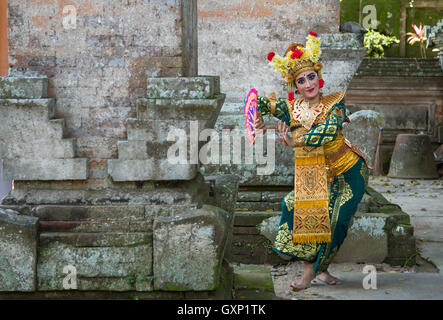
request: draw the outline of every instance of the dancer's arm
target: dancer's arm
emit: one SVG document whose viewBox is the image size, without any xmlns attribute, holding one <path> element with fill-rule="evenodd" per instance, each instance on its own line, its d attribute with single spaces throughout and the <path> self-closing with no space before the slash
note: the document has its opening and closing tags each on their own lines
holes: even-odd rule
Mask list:
<svg viewBox="0 0 443 320">
<path fill-rule="evenodd" d="M 286 99 L 280 98 L 275 98 L 275 95 L 271 94 L 270 98 L 261 96 L 257 96 L 257 108 L 261 115 L 270 114 L 286 123 L 286 125 L 290 126 L 290 115 Z"/>
</svg>

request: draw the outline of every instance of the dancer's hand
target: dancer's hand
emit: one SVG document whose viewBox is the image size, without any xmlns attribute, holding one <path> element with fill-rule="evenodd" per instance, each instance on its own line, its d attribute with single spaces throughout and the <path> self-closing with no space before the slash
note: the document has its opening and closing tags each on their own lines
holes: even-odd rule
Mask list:
<svg viewBox="0 0 443 320">
<path fill-rule="evenodd" d="M 289 128 L 286 124 L 286 123 L 280 120 L 279 121 L 277 125 L 277 128 L 282 137 L 277 137 L 277 140 L 281 142 L 284 146 L 292 147 L 294 146 L 292 138 L 289 134 Z"/>
<path fill-rule="evenodd" d="M 258 130 L 262 130 L 262 133 L 265 134 L 267 129 L 261 116 L 258 116 L 255 121 L 254 124 L 255 129 Z"/>
</svg>

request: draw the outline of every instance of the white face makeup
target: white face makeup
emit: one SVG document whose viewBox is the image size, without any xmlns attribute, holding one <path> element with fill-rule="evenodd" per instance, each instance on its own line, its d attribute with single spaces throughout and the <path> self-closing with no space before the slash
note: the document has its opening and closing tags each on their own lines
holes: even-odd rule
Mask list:
<svg viewBox="0 0 443 320">
<path fill-rule="evenodd" d="M 297 76 L 295 83 L 296 87 L 300 94 L 308 100 L 315 100 L 316 98 L 319 94 L 319 79 L 317 73 L 314 71 L 306 71 Z"/>
</svg>

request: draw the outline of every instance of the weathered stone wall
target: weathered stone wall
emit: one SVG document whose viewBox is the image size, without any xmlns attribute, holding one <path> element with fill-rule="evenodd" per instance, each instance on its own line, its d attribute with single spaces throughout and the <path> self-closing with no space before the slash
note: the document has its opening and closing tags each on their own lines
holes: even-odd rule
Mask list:
<svg viewBox="0 0 443 320">
<path fill-rule="evenodd" d="M 174 129 L 188 129 L 191 122 L 197 125 L 197 153 L 199 132 L 214 125 L 225 98 L 220 91 L 219 77 L 197 77 L 197 0 L 139 1 L 77 1 L 72 2 L 50 1 L 9 1 L 11 57 L 11 77 L 0 78 L 0 118 L 7 120 L 0 124 L 0 157 L 3 156 L 5 177 L 15 181 L 15 189 L 2 200 L 0 208 L 13 210 L 13 217 L 0 217 L 0 253 L 15 244 L 20 258 L 29 251 L 22 237 L 12 237 L 22 216 L 33 216 L 37 234 L 31 233 L 35 259 L 14 272 L 14 251 L 0 260 L 0 291 L 29 291 L 33 294 L 63 294 L 66 265 L 77 269 L 78 291 L 133 291 L 140 292 L 165 291 L 175 297 L 183 297 L 186 290 L 196 297 L 220 293 L 231 297 L 232 273 L 224 258 L 225 247 L 231 242 L 232 219 L 237 187 L 234 176 L 227 181 L 217 178 L 205 180 L 198 171 L 198 163 L 173 165 L 166 161 L 166 152 L 172 141 L 166 142 L 168 133 Z M 66 28 L 64 10 L 69 3 L 77 12 L 75 29 Z M 29 273 L 25 289 L 20 287 L 17 279 Z M 195 264 L 186 263 L 191 258 Z"/>
<path fill-rule="evenodd" d="M 8 2 L 9 22 L 9 45 L 11 74 L 22 67 L 49 78 L 49 98 L 56 98 L 54 112 L 55 118 L 64 118 L 66 126 L 65 137 L 76 138 L 77 143 L 76 156 L 82 158 L 88 158 L 89 171 L 87 183 L 80 186 L 100 189 L 109 185 L 110 181 L 107 177 L 106 160 L 117 157 L 117 141 L 126 139 L 126 119 L 135 115 L 136 99 L 146 94 L 147 76 L 180 76 L 183 71 L 181 0 L 127 1 L 110 0 L 105 2 L 94 0 L 57 1 L 53 0 L 35 1 L 12 0 Z M 67 17 L 63 10 L 66 5 L 72 5 L 77 9 L 76 29 L 66 29 L 63 23 Z"/>
<path fill-rule="evenodd" d="M 238 129 L 244 131 L 244 118 L 243 113 L 244 99 L 251 88 L 256 88 L 260 96 L 267 96 L 273 91 L 280 97 L 287 97 L 287 86 L 281 76 L 269 66 L 266 56 L 271 50 L 283 54 L 290 42 L 306 43 L 306 38 L 310 30 L 318 32 L 322 42 L 322 62 L 324 66 L 322 74 L 325 81 L 324 94 L 346 89 L 365 54 L 366 50 L 356 34 L 348 33 L 339 33 L 339 1 L 331 0 L 301 1 L 289 0 L 283 1 L 279 0 L 269 1 L 256 0 L 246 2 L 237 0 L 220 2 L 208 0 L 199 0 L 198 14 L 199 48 L 199 74 L 220 74 L 221 91 L 226 93 L 226 101 L 217 120 L 216 129 Z M 293 154 L 276 141 L 276 168 L 272 174 L 258 176 L 256 172 L 256 164 L 248 164 L 219 166 L 205 165 L 203 173 L 208 174 L 234 172 L 241 177 L 240 185 L 290 186 L 293 182 Z M 276 124 L 275 118 L 265 117 L 265 123 L 269 129 Z"/>
<path fill-rule="evenodd" d="M 2 179 L 2 168 L 1 170 L 2 165 L 2 161 L 0 158 L 0 200 L 10 191 L 12 186 L 12 182 L 11 181 L 7 181 Z"/>
<path fill-rule="evenodd" d="M 240 0 L 226 1 L 198 0 L 199 60 L 199 74 L 210 74 L 220 75 L 222 92 L 226 92 L 227 96 L 226 102 L 238 102 L 243 100 L 250 88 L 256 87 L 261 95 L 267 95 L 274 91 L 280 96 L 284 96 L 285 92 L 283 88 L 284 83 L 279 74 L 273 71 L 266 59 L 268 52 L 273 51 L 283 54 L 290 42 L 306 43 L 305 38 L 310 30 L 314 30 L 320 34 L 331 33 L 338 33 L 339 25 L 339 9 L 340 5 L 338 0 L 273 0 L 269 1 L 261 0 L 246 1 Z"/>
</svg>

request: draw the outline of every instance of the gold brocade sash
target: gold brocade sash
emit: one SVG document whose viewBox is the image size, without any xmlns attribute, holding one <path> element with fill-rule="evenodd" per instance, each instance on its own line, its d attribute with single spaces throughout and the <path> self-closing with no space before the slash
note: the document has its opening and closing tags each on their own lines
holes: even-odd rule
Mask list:
<svg viewBox="0 0 443 320">
<path fill-rule="evenodd" d="M 305 151 L 303 147 L 298 147 L 294 148 L 295 158 L 294 206 L 294 223 L 292 239 L 293 243 L 314 243 L 331 242 L 331 232 L 328 207 L 329 203 L 328 187 L 324 148 L 321 146 L 309 152 Z"/>
</svg>

